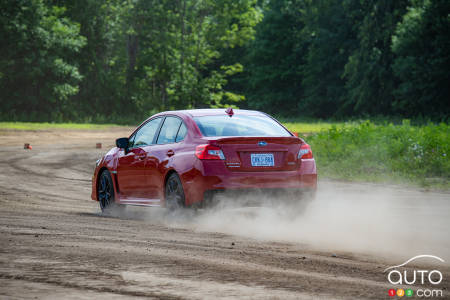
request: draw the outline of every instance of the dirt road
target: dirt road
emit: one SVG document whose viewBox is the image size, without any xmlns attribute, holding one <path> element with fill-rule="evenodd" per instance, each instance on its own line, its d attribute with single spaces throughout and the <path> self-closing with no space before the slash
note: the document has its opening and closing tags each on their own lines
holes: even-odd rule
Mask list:
<svg viewBox="0 0 450 300">
<path fill-rule="evenodd" d="M 231 206 L 216 210 L 191 212 L 168 217 L 164 209 L 131 207 L 123 217 L 106 217 L 101 215 L 97 203 L 90 200 L 90 182 L 95 160 L 111 146 L 115 138 L 128 135 L 128 130 L 115 129 L 108 131 L 79 131 L 55 130 L 43 132 L 0 131 L 0 298 L 11 299 L 33 298 L 66 299 L 166 298 L 171 299 L 228 298 L 266 299 L 388 299 L 389 288 L 400 288 L 389 283 L 383 270 L 389 266 L 398 265 L 415 255 L 432 254 L 445 259 L 445 264 L 427 259 L 410 263 L 407 270 L 412 271 L 415 267 L 440 270 L 444 277 L 439 285 L 415 285 L 413 289 L 424 288 L 443 290 L 443 298 L 449 299 L 450 277 L 450 194 L 366 184 L 347 184 L 321 180 L 317 199 L 301 217 L 287 216 L 285 212 L 267 208 L 238 208 Z M 34 150 L 23 150 L 24 142 L 30 142 Z M 95 142 L 103 142 L 104 149 L 95 149 Z"/>
</svg>

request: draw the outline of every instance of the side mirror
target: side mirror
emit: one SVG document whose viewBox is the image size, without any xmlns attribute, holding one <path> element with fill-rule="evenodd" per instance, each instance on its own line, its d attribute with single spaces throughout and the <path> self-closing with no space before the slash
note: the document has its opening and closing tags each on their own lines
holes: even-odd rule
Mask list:
<svg viewBox="0 0 450 300">
<path fill-rule="evenodd" d="M 127 152 L 129 145 L 129 139 L 125 137 L 123 138 L 116 139 L 116 145 L 117 147 L 125 150 L 125 152 Z"/>
</svg>

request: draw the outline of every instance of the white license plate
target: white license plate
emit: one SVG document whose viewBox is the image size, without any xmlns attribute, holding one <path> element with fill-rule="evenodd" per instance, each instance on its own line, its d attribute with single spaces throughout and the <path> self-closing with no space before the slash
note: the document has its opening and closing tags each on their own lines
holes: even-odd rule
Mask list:
<svg viewBox="0 0 450 300">
<path fill-rule="evenodd" d="M 264 166 L 274 166 L 274 158 L 273 154 L 269 153 L 270 154 L 251 154 L 251 165 L 255 167 Z"/>
</svg>

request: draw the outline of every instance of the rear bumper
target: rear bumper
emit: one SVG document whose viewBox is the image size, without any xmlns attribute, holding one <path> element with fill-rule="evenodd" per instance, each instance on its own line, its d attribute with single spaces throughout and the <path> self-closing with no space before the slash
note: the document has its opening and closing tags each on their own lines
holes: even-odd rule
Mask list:
<svg viewBox="0 0 450 300">
<path fill-rule="evenodd" d="M 203 201 L 204 194 L 208 191 L 227 190 L 238 190 L 243 189 L 247 190 L 256 189 L 316 189 L 317 185 L 317 176 L 315 159 L 303 159 L 299 167 L 292 171 L 245 172 L 233 171 L 226 167 L 223 161 L 204 161 L 196 160 L 195 167 L 197 176 L 189 178 L 185 185 L 186 201 L 188 205 Z"/>
</svg>

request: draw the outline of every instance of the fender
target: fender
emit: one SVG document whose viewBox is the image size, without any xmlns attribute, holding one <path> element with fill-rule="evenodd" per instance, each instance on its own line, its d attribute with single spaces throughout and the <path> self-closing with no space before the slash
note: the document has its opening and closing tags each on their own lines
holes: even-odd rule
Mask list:
<svg viewBox="0 0 450 300">
<path fill-rule="evenodd" d="M 106 167 L 109 171 L 111 173 L 115 195 L 115 201 L 116 203 L 120 203 L 120 191 L 118 183 L 117 172 L 118 161 L 118 157 L 120 150 L 119 148 L 115 147 L 110 150 L 105 157 L 106 165 Z"/>
<path fill-rule="evenodd" d="M 92 188 L 91 199 L 97 201 L 98 201 L 97 192 L 97 186 L 99 174 L 100 170 L 106 169 L 110 172 L 112 179 L 115 196 L 115 202 L 120 202 L 120 195 L 117 178 L 117 167 L 119 148 L 113 148 L 106 154 L 101 158 L 96 167 L 92 179 Z"/>
</svg>

